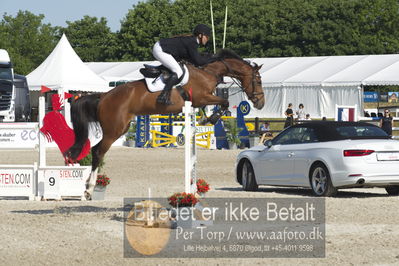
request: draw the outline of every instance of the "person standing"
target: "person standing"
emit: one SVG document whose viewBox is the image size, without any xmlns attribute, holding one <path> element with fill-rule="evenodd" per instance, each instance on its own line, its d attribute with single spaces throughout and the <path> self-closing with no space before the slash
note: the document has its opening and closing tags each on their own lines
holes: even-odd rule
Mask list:
<svg viewBox="0 0 399 266">
<path fill-rule="evenodd" d="M 296 112 L 297 118 L 298 121 L 305 120 L 305 115 L 306 115 L 304 110 L 304 106 L 301 102 L 301 104 L 299 104 L 299 108 Z"/>
<path fill-rule="evenodd" d="M 390 112 L 388 109 L 385 109 L 384 112 L 384 116 L 381 118 L 380 123 L 380 127 L 390 136 L 392 136 L 392 122 L 393 118 L 391 117 Z"/>
<path fill-rule="evenodd" d="M 293 117 L 294 113 L 293 115 L 292 105 L 293 107 L 292 103 L 289 103 L 287 110 L 285 112 L 286 119 L 285 123 L 284 128 L 286 128 L 293 125 Z"/>
</svg>

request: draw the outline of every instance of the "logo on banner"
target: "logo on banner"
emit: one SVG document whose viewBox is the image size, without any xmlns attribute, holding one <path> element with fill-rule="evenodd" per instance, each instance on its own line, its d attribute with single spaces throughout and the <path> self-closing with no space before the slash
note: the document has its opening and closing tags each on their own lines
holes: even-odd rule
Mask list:
<svg viewBox="0 0 399 266">
<path fill-rule="evenodd" d="M 184 134 L 181 134 L 181 133 L 177 135 L 176 140 L 176 141 L 179 146 L 183 146 L 185 143 L 185 138 Z"/>
<path fill-rule="evenodd" d="M 29 173 L 25 171 L 13 170 L 8 170 L 10 171 L 2 170 L 5 171 L 0 173 L 0 187 L 9 188 L 13 187 L 14 188 L 20 188 L 31 187 L 32 174 L 29 170 Z"/>
<path fill-rule="evenodd" d="M 251 108 L 250 107 L 249 103 L 246 101 L 242 101 L 239 105 L 239 107 L 238 107 L 240 111 L 241 111 L 244 116 L 248 114 L 249 114 Z"/>
</svg>

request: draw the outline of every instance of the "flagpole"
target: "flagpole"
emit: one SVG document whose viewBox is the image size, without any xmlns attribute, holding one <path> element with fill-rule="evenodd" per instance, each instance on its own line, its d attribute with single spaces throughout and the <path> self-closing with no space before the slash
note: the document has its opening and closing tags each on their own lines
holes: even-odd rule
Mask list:
<svg viewBox="0 0 399 266">
<path fill-rule="evenodd" d="M 225 46 L 226 34 L 227 22 L 228 6 L 226 5 L 225 17 L 224 28 L 223 43 L 222 47 L 224 50 Z"/>
<path fill-rule="evenodd" d="M 214 22 L 213 13 L 212 0 L 210 0 L 210 7 L 211 15 L 212 29 L 213 39 L 213 43 L 214 53 L 216 53 L 216 49 L 215 34 Z"/>
</svg>

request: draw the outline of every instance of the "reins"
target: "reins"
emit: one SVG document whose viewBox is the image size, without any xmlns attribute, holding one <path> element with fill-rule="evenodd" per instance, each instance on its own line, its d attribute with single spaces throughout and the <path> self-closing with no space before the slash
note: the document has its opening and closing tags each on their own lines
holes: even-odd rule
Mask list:
<svg viewBox="0 0 399 266">
<path fill-rule="evenodd" d="M 233 75 L 234 76 L 230 76 L 234 83 L 231 84 L 228 88 L 228 89 L 232 87 L 233 84 L 235 84 L 242 90 L 228 95 L 231 96 L 232 96 L 241 92 L 243 92 L 247 94 L 250 100 L 254 102 L 255 104 L 259 99 L 255 97 L 258 95 L 264 95 L 263 89 L 262 92 L 255 92 L 256 78 L 256 74 L 253 70 L 251 75 L 252 77 L 252 86 L 253 90 L 251 94 L 253 95 L 251 96 L 249 96 L 249 92 L 248 94 L 246 87 L 245 89 L 242 84 L 238 79 L 239 76 L 250 76 L 248 75 L 236 75 L 229 65 L 223 60 L 220 60 L 225 66 L 227 70 L 227 73 L 229 73 Z"/>
</svg>

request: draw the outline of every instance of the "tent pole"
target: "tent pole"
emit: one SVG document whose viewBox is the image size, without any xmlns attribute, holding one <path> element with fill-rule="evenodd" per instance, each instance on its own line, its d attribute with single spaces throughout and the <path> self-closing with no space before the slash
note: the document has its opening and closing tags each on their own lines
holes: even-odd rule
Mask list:
<svg viewBox="0 0 399 266">
<path fill-rule="evenodd" d="M 380 96 L 380 88 L 379 86 L 377 90 L 378 94 L 377 107 L 377 115 L 378 117 L 379 110 Z"/>
<path fill-rule="evenodd" d="M 364 110 L 364 88 L 363 84 L 360 85 L 361 93 L 361 98 L 359 112 L 360 110 L 360 117 L 364 117 L 365 116 L 364 113 L 365 113 Z"/>
</svg>

